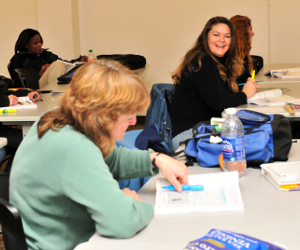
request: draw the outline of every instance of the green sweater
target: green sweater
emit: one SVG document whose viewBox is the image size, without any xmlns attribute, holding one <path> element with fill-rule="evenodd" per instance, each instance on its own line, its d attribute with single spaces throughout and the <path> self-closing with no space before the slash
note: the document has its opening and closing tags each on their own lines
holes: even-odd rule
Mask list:
<svg viewBox="0 0 300 250">
<path fill-rule="evenodd" d="M 10 177 L 10 201 L 20 212 L 29 249 L 72 249 L 80 243 L 88 240 L 96 231 L 103 236 L 115 238 L 128 238 L 133 236 L 150 222 L 154 210 L 151 205 L 134 199 L 124 194 L 118 185 L 117 180 L 150 176 L 157 173 L 159 169 L 152 169 L 151 163 L 148 151 L 130 150 L 126 148 L 117 148 L 104 161 L 102 153 L 98 147 L 86 136 L 76 131 L 70 126 L 66 126 L 58 132 L 48 130 L 40 140 L 37 136 L 37 121 L 22 142 L 15 156 Z"/>
</svg>

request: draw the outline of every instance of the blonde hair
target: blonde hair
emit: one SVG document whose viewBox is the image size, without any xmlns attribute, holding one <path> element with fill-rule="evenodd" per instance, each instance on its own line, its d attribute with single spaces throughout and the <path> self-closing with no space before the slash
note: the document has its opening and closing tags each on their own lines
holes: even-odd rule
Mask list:
<svg viewBox="0 0 300 250">
<path fill-rule="evenodd" d="M 233 92 L 238 92 L 238 87 L 236 83 L 236 79 L 242 72 L 242 64 L 238 57 L 238 54 L 236 46 L 236 37 L 235 30 L 232 23 L 226 18 L 217 16 L 210 19 L 206 24 L 203 30 L 197 39 L 193 47 L 187 52 L 178 68 L 173 72 L 171 76 L 174 84 L 180 84 L 180 80 L 183 74 L 188 75 L 201 69 L 201 60 L 204 55 L 209 55 L 213 58 L 216 63 L 221 77 L 223 81 L 227 82 Z M 223 66 L 215 57 L 211 51 L 208 44 L 208 35 L 212 28 L 214 26 L 221 23 L 225 24 L 229 27 L 231 34 L 231 43 L 229 49 L 224 56 L 225 61 Z M 195 69 L 192 64 L 192 59 L 198 57 L 199 68 Z"/>
<path fill-rule="evenodd" d="M 109 132 L 114 126 L 120 115 L 133 113 L 145 110 L 150 105 L 150 96 L 142 80 L 128 68 L 115 61 L 105 59 L 101 59 L 91 63 L 87 63 L 82 66 L 76 71 L 68 88 L 60 100 L 60 108 L 48 112 L 42 116 L 38 124 L 38 135 L 40 139 L 49 128 L 55 131 L 67 125 L 71 125 L 77 131 L 89 137 L 102 151 L 104 158 L 111 153 L 115 145 L 115 141 L 110 137 Z"/>
</svg>

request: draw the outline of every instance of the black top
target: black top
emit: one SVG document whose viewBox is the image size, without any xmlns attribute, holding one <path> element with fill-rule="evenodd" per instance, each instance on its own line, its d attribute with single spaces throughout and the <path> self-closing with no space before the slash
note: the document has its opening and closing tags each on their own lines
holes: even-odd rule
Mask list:
<svg viewBox="0 0 300 250">
<path fill-rule="evenodd" d="M 213 117 L 221 117 L 221 113 L 225 108 L 234 107 L 247 103 L 247 95 L 243 92 L 233 93 L 228 84 L 222 80 L 216 63 L 211 56 L 207 55 L 202 58 L 200 70 L 193 72 L 188 76 L 184 74 L 181 75 L 180 84 L 175 85 L 175 91 L 171 106 L 170 116 L 172 123 L 173 137 L 182 132 L 193 127 L 197 123 L 201 121 L 209 121 Z M 195 70 L 199 68 L 198 57 L 195 57 L 192 61 Z"/>
</svg>

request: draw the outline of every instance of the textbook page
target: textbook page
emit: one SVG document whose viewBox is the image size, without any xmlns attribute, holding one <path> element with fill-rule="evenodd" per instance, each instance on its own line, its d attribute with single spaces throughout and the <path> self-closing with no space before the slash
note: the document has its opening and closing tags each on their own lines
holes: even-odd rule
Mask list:
<svg viewBox="0 0 300 250">
<path fill-rule="evenodd" d="M 154 210 L 154 214 L 171 214 L 178 213 L 201 212 L 231 211 L 240 211 L 244 210 L 244 206 L 239 186 L 239 179 L 237 171 L 225 172 L 205 174 L 191 175 L 188 176 L 188 183 L 191 185 L 204 185 L 204 191 L 183 191 L 180 193 L 161 188 L 171 184 L 164 178 L 157 179 L 156 186 L 156 196 Z"/>
<path fill-rule="evenodd" d="M 63 63 L 65 67 L 66 71 L 65 73 L 66 73 L 68 72 L 76 66 L 85 63 L 83 62 L 78 62 L 72 63 L 65 61 L 61 60 L 57 60 Z"/>
<path fill-rule="evenodd" d="M 248 103 L 256 104 L 262 106 L 282 106 L 289 102 L 290 101 L 296 100 L 296 98 L 290 96 L 284 95 L 282 95 L 282 93 L 281 89 L 272 89 L 274 90 L 269 90 L 256 93 L 256 94 L 247 100 Z"/>
<path fill-rule="evenodd" d="M 279 73 L 275 73 L 272 75 L 278 78 L 285 79 L 287 79 L 300 78 L 300 72 L 298 71 L 296 72 L 287 72 Z"/>
</svg>

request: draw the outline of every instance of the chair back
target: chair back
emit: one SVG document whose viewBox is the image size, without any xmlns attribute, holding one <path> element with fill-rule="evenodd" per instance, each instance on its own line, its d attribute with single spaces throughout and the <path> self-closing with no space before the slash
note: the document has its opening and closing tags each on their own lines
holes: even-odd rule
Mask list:
<svg viewBox="0 0 300 250">
<path fill-rule="evenodd" d="M 257 74 L 261 69 L 262 68 L 264 63 L 263 62 L 263 58 L 261 56 L 251 55 L 252 60 L 253 64 L 253 69 L 255 70 L 255 74 Z"/>
<path fill-rule="evenodd" d="M 14 70 L 17 72 L 20 79 L 22 83 L 24 88 L 39 89 L 39 71 L 31 68 L 19 68 Z"/>
<path fill-rule="evenodd" d="M 170 153 L 174 152 L 173 151 L 172 142 L 172 126 L 170 116 L 169 117 L 170 108 L 174 93 L 175 89 L 174 84 L 163 83 L 153 84 L 150 96 L 151 94 L 151 103 L 146 115 L 145 128 L 154 123 L 157 125 L 159 133 L 162 137 L 168 148 Z"/>
<path fill-rule="evenodd" d="M 0 199 L 0 222 L 2 230 L 5 247 L 6 250 L 26 250 L 28 249 L 25 238 L 21 217 L 18 211 L 13 205 L 1 198 Z"/>
<path fill-rule="evenodd" d="M 5 199 L 3 200 L 9 201 L 9 181 L 10 173 L 0 173 L 0 198 Z"/>
</svg>

